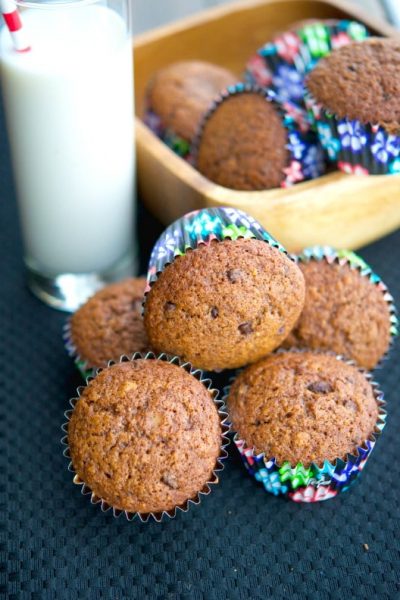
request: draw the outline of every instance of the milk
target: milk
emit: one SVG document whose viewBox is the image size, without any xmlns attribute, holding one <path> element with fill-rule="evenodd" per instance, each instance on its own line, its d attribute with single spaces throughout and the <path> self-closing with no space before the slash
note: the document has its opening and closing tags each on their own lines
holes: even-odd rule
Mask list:
<svg viewBox="0 0 400 600">
<path fill-rule="evenodd" d="M 103 6 L 87 4 L 46 9 L 28 9 L 23 11 L 22 18 L 32 48 L 30 52 L 19 54 L 13 48 L 8 31 L 4 27 L 0 33 L 1 77 L 27 264 L 32 268 L 50 277 L 63 273 L 81 273 L 100 272 L 111 268 L 131 248 L 133 227 L 134 167 L 132 49 L 125 22 L 117 13 Z"/>
</svg>

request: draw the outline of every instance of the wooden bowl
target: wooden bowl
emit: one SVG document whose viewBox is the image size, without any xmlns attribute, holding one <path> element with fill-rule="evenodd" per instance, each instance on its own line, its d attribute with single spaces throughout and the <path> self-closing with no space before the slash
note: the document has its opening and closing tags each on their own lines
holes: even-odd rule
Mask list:
<svg viewBox="0 0 400 600">
<path fill-rule="evenodd" d="M 290 188 L 251 192 L 230 190 L 209 181 L 162 143 L 141 121 L 146 86 L 154 73 L 169 63 L 184 59 L 200 59 L 223 65 L 240 75 L 248 58 L 277 32 L 287 29 L 288 24 L 306 18 L 344 18 L 362 21 L 373 31 L 382 35 L 394 35 L 399 34 L 387 24 L 372 18 L 342 0 L 249 0 L 210 10 L 195 16 L 137 37 L 134 50 L 135 56 L 136 129 L 139 192 L 141 197 L 149 208 L 163 223 L 168 224 L 186 212 L 210 206 L 231 206 L 244 210 L 256 218 L 291 252 L 315 244 L 324 244 L 353 249 L 360 247 L 396 229 L 400 224 L 400 177 L 396 175 L 388 176 L 354 176 L 335 172 L 312 181 L 297 184 Z"/>
</svg>

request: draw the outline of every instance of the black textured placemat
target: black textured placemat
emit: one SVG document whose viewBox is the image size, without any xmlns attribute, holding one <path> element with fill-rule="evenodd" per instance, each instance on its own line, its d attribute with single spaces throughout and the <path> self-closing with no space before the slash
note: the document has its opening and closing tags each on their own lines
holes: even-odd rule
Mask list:
<svg viewBox="0 0 400 600">
<path fill-rule="evenodd" d="M 32 296 L 25 287 L 14 197 L 0 109 L 0 221 L 1 265 L 0 407 L 1 581 L 0 596 L 11 599 L 84 598 L 124 599 L 129 598 L 189 599 L 320 598 L 394 598 L 400 594 L 399 473 L 397 454 L 399 450 L 400 402 L 398 388 L 400 380 L 399 347 L 393 353 L 390 361 L 378 375 L 390 405 L 388 425 L 360 480 L 351 491 L 325 503 L 298 505 L 267 494 L 243 471 L 234 447 L 219 486 L 197 507 L 171 521 L 145 524 L 116 519 L 92 506 L 72 483 L 60 445 L 60 428 L 69 397 L 73 396 L 80 379 L 63 348 L 61 330 L 66 316 L 48 308 Z M 365 249 L 361 254 L 385 280 L 399 301 L 400 231 Z M 143 269 L 151 246 L 161 227 L 142 209 L 140 214 Z"/>
</svg>

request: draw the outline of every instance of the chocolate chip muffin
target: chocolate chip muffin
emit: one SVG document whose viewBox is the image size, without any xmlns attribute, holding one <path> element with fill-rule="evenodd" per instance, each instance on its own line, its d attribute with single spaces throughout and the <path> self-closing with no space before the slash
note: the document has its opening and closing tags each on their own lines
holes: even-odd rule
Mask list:
<svg viewBox="0 0 400 600">
<path fill-rule="evenodd" d="M 335 356 L 308 352 L 286 352 L 272 355 L 242 371 L 231 387 L 228 399 L 228 411 L 233 428 L 249 447 L 254 447 L 257 453 L 265 453 L 266 459 L 275 458 L 279 466 L 287 461 L 293 466 L 301 463 L 306 467 L 313 463 L 321 466 L 326 459 L 332 463 L 339 458 L 345 459 L 348 453 L 357 453 L 357 447 L 362 445 L 374 432 L 378 417 L 378 405 L 371 385 L 363 373 L 355 367 L 338 360 Z"/>
<path fill-rule="evenodd" d="M 247 91 L 243 93 L 227 95 L 206 117 L 197 139 L 194 154 L 197 169 L 210 180 L 224 187 L 239 190 L 261 190 L 279 187 L 285 179 L 284 169 L 289 165 L 288 134 L 276 106 L 259 93 Z"/>
<path fill-rule="evenodd" d="M 76 352 L 85 363 L 87 367 L 101 367 L 106 366 L 109 360 L 118 360 L 121 355 L 125 354 L 130 355 L 136 352 L 148 352 L 149 347 L 142 316 L 142 305 L 146 282 L 145 278 L 131 278 L 107 286 L 99 291 L 84 304 L 71 318 L 70 327 L 71 340 Z"/>
<path fill-rule="evenodd" d="M 300 262 L 299 266 L 306 280 L 306 296 L 303 311 L 298 322 L 284 343 L 285 348 L 298 347 L 332 351 L 352 359 L 366 369 L 373 369 L 389 348 L 391 336 L 391 316 L 390 307 L 381 288 L 348 263 L 342 264 L 325 259 L 321 260 L 312 259 L 306 262 Z"/>
<path fill-rule="evenodd" d="M 255 361 L 274 349 L 284 340 L 297 320 L 303 307 L 305 289 L 303 276 L 296 264 L 281 251 L 262 240 L 240 238 L 235 240 L 214 241 L 199 246 L 178 257 L 162 271 L 146 298 L 144 320 L 150 343 L 154 349 L 176 355 L 191 362 L 194 366 L 209 370 L 216 370 L 239 367 Z"/>
<path fill-rule="evenodd" d="M 161 128 L 172 132 L 187 142 L 191 142 L 195 134 L 201 118 L 215 97 L 228 86 L 237 82 L 238 78 L 231 72 L 220 66 L 201 61 L 180 61 L 168 66 L 156 73 L 149 85 L 147 92 L 148 109 L 159 118 Z"/>
<path fill-rule="evenodd" d="M 396 39 L 378 38 L 371 38 L 360 42 L 355 42 L 337 49 L 328 56 L 321 60 L 308 77 L 306 83 L 308 88 L 316 102 L 320 103 L 326 110 L 335 115 L 338 119 L 345 118 L 358 121 L 364 124 L 369 123 L 382 126 L 389 134 L 400 135 L 400 105 L 399 101 L 400 93 L 400 41 Z"/>
<path fill-rule="evenodd" d="M 220 418 L 211 392 L 198 380 L 179 366 L 159 360 L 138 359 L 116 364 L 103 370 L 84 389 L 75 407 L 68 425 L 68 443 L 73 467 L 79 477 L 97 496 L 116 509 L 134 513 L 146 514 L 172 510 L 197 496 L 213 478 L 222 443 Z"/>
</svg>

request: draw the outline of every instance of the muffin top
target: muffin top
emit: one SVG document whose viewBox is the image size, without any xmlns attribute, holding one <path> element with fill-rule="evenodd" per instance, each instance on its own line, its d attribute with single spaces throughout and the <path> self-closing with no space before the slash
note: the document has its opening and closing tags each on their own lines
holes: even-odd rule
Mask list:
<svg viewBox="0 0 400 600">
<path fill-rule="evenodd" d="M 142 304 L 146 282 L 145 278 L 131 278 L 107 286 L 99 291 L 84 304 L 71 318 L 71 337 L 79 355 L 86 362 L 88 367 L 95 367 L 106 366 L 110 359 L 117 360 L 123 354 L 130 355 L 137 351 L 144 352 L 149 350 L 147 337 L 144 327 L 142 315 Z"/>
<path fill-rule="evenodd" d="M 196 132 L 200 119 L 215 97 L 227 87 L 236 83 L 238 79 L 234 74 L 222 67 L 207 62 L 197 61 L 182 61 L 170 65 L 156 73 L 148 88 L 148 100 L 150 108 L 159 116 L 164 127 L 171 129 L 178 135 L 186 140 L 191 141 Z"/>
<path fill-rule="evenodd" d="M 182 368 L 162 361 L 138 359 L 134 361 L 116 364 L 103 370 L 84 390 L 74 409 L 68 428 L 68 442 L 74 470 L 96 495 L 115 508 L 129 512 L 154 513 L 170 510 L 197 495 L 211 478 L 220 452 L 221 440 L 221 427 L 218 412 L 211 394 L 204 385 Z"/>
<path fill-rule="evenodd" d="M 244 93 L 228 96 L 213 110 L 206 119 L 198 142 L 196 166 L 201 173 L 210 180 L 224 187 L 240 190 L 260 190 L 279 187 L 285 176 L 283 169 L 288 165 L 289 153 L 286 147 L 287 141 L 287 132 L 274 105 L 259 93 L 246 91 Z"/>
<path fill-rule="evenodd" d="M 284 343 L 286 349 L 293 346 L 313 349 L 330 350 L 353 360 L 366 369 L 373 369 L 389 347 L 391 335 L 390 330 L 391 324 L 389 306 L 382 291 L 365 276 L 347 264 L 329 263 L 325 260 L 310 260 L 299 265 L 306 282 L 306 296 L 303 311 L 297 324 Z"/>
<path fill-rule="evenodd" d="M 364 123 L 378 124 L 382 126 L 390 133 L 398 135 L 400 130 L 400 40 L 394 39 L 371 38 L 361 42 L 355 42 L 335 50 L 328 56 L 322 59 L 307 78 L 307 87 L 315 99 L 331 112 L 342 118 L 358 120 Z"/>
<path fill-rule="evenodd" d="M 297 265 L 282 252 L 262 240 L 250 239 L 211 241 L 177 258 L 167 266 L 153 285 L 146 298 L 144 319 L 150 343 L 156 350 L 178 355 L 197 367 L 212 370 L 238 367 L 256 361 L 279 345 L 288 334 L 300 315 L 304 300 L 304 279 Z"/>
<path fill-rule="evenodd" d="M 233 384 L 228 399 L 228 409 L 233 428 L 244 441 L 258 453 L 264 452 L 267 458 L 275 458 L 279 465 L 287 461 L 293 466 L 300 462 L 307 467 L 313 462 L 321 466 L 325 459 L 333 462 L 338 458 L 345 458 L 348 453 L 356 453 L 356 447 L 362 445 L 374 431 L 378 415 L 378 407 L 372 387 L 364 375 L 354 367 L 338 360 L 335 356 L 313 353 L 286 352 L 272 355 L 242 371 Z"/>
</svg>

